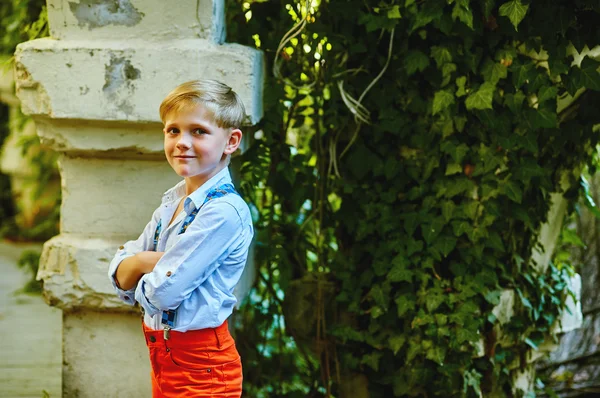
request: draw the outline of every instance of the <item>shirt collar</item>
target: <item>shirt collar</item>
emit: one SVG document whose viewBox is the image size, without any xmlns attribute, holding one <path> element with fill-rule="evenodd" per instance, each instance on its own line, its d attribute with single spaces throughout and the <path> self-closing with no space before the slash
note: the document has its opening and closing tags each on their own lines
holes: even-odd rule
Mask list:
<svg viewBox="0 0 600 398">
<path fill-rule="evenodd" d="M 199 208 L 204 202 L 208 193 L 213 187 L 227 183 L 232 183 L 230 172 L 228 167 L 225 167 L 188 196 L 184 203 L 184 208 L 188 213 L 195 208 Z M 164 193 L 161 203 L 167 203 L 181 198 L 185 196 L 185 179 Z"/>
</svg>

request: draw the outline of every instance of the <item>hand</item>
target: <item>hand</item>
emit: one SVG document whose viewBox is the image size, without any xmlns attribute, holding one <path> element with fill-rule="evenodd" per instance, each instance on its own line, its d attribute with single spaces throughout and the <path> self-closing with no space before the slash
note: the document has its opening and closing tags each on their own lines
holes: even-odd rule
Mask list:
<svg viewBox="0 0 600 398">
<path fill-rule="evenodd" d="M 164 252 L 143 251 L 136 254 L 135 256 L 138 263 L 138 269 L 141 273 L 146 274 L 152 272 L 157 263 L 164 254 Z"/>
</svg>

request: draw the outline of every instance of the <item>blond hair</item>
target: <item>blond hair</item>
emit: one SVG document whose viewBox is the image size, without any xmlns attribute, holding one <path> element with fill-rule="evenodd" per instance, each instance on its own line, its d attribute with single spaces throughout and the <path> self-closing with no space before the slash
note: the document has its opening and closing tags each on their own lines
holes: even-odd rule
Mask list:
<svg viewBox="0 0 600 398">
<path fill-rule="evenodd" d="M 159 109 L 160 117 L 163 123 L 170 112 L 174 111 L 178 112 L 187 107 L 194 105 L 200 105 L 210 112 L 211 112 L 215 122 L 220 128 L 239 128 L 245 117 L 245 108 L 239 96 L 228 86 L 218 81 L 206 79 L 191 81 L 181 84 L 169 93 L 162 102 Z"/>
</svg>

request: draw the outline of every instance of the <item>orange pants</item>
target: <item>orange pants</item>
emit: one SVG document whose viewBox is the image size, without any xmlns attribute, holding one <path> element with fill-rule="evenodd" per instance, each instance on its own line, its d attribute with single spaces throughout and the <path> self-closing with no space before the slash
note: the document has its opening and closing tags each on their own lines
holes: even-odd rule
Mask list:
<svg viewBox="0 0 600 398">
<path fill-rule="evenodd" d="M 241 360 L 232 337 L 229 332 L 226 320 L 220 327 L 182 332 L 170 331 L 170 336 L 168 340 L 164 340 L 163 331 L 153 331 L 144 324 L 144 333 L 150 356 L 153 398 L 208 397 L 239 398 L 242 392 L 242 369 Z"/>
</svg>

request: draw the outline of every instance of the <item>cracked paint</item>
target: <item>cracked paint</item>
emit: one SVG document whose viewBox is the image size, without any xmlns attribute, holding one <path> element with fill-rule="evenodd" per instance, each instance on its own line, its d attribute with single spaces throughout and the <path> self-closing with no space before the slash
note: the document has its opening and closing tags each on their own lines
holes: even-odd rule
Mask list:
<svg viewBox="0 0 600 398">
<path fill-rule="evenodd" d="M 130 0 L 80 0 L 78 3 L 74 2 L 69 2 L 70 10 L 78 21 L 79 26 L 83 26 L 87 25 L 89 30 L 110 25 L 130 26 L 134 26 L 138 24 L 144 16 L 144 13 L 140 12 L 132 5 Z"/>
<path fill-rule="evenodd" d="M 111 59 L 109 64 L 105 66 L 105 83 L 102 89 L 105 95 L 113 102 L 117 103 L 120 110 L 126 114 L 132 114 L 135 108 L 128 102 L 130 95 L 135 89 L 133 82 L 141 77 L 140 70 L 132 66 L 131 61 L 122 57 L 117 57 L 111 54 Z"/>
</svg>

